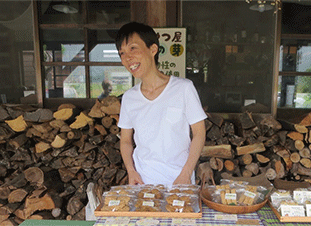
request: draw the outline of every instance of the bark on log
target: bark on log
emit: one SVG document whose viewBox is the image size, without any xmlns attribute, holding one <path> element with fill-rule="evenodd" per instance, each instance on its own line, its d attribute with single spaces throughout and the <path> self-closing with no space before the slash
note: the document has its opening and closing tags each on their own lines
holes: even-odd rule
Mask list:
<svg viewBox="0 0 311 226">
<path fill-rule="evenodd" d="M 214 146 L 204 146 L 202 151 L 201 154 L 202 157 L 214 157 L 226 159 L 232 159 L 233 157 L 232 149 L 231 145 L 216 145 Z"/>
<path fill-rule="evenodd" d="M 237 152 L 237 155 L 241 155 L 248 154 L 256 153 L 265 151 L 266 149 L 263 143 L 255 143 L 255 144 L 239 147 L 236 148 Z"/>
</svg>

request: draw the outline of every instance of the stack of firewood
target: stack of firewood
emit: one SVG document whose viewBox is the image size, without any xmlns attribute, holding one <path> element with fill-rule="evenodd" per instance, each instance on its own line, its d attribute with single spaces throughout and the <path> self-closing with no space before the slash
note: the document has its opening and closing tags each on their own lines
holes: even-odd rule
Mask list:
<svg viewBox="0 0 311 226">
<path fill-rule="evenodd" d="M 215 178 L 216 184 L 222 177 L 223 173 L 236 177 L 241 177 L 248 178 L 264 174 L 266 178 L 272 182 L 276 179 L 282 178 L 288 180 L 293 180 L 297 181 L 306 180 L 311 176 L 311 156 L 310 152 L 311 146 L 311 113 L 295 119 L 281 120 L 275 120 L 271 115 L 254 115 L 249 112 L 244 112 L 233 122 L 225 120 L 217 114 L 208 114 L 209 118 L 205 120 L 206 124 L 207 134 L 206 143 L 202 151 L 197 171 L 197 183 L 201 182 L 205 174 L 205 181 L 213 181 Z"/>
<path fill-rule="evenodd" d="M 99 200 L 104 192 L 114 185 L 127 184 L 127 174 L 120 153 L 119 135 L 120 131 L 117 125 L 120 109 L 120 100 L 115 97 L 107 97 L 101 101 L 97 101 L 91 109 L 83 111 L 70 104 L 61 104 L 56 111 L 28 106 L 14 106 L 6 105 L 0 106 L 0 225 L 16 225 L 27 219 L 52 219 L 85 220 L 85 207 L 88 201 L 86 189 L 91 182 L 95 184 L 95 194 Z M 311 136 L 311 113 L 295 122 L 289 120 L 285 121 L 277 120 L 267 115 L 253 115 L 249 112 L 245 112 L 233 121 L 225 120 L 217 114 L 208 114 L 206 121 L 206 142 L 200 158 L 196 172 L 197 183 L 201 183 L 204 174 L 206 180 L 219 180 L 224 173 L 237 177 L 251 178 L 257 175 L 263 175 L 271 181 L 278 178 L 284 178 L 292 180 L 301 180 L 311 175 L 311 156 L 310 152 Z"/>
<path fill-rule="evenodd" d="M 48 109 L 38 109 L 27 106 L 0 106 L 0 225 L 17 225 L 26 219 L 50 219 L 85 220 L 85 207 L 88 201 L 86 191 L 87 185 L 92 181 L 95 185 L 95 193 L 100 200 L 104 190 L 109 190 L 112 185 L 125 184 L 127 179 L 126 171 L 121 158 L 119 147 L 119 130 L 117 124 L 120 108 L 120 100 L 115 97 L 108 97 L 98 102 L 88 111 L 79 110 L 73 104 L 61 104 L 55 112 Z"/>
</svg>

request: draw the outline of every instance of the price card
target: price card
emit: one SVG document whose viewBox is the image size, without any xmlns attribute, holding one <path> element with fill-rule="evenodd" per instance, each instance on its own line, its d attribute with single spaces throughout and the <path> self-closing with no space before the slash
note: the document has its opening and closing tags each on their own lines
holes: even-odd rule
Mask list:
<svg viewBox="0 0 311 226">
<path fill-rule="evenodd" d="M 253 199 L 256 197 L 256 194 L 252 192 L 248 191 L 245 191 L 244 195 Z"/>
<path fill-rule="evenodd" d="M 237 221 L 238 219 L 236 214 L 216 214 L 214 217 L 215 220 L 226 221 Z"/>
<path fill-rule="evenodd" d="M 236 193 L 226 193 L 225 195 L 225 199 L 237 200 L 236 199 Z"/>
<path fill-rule="evenodd" d="M 305 210 L 304 206 L 298 205 L 282 205 L 280 206 L 281 210 L 281 215 L 284 216 L 294 217 L 299 216 L 304 217 L 305 215 Z"/>
<path fill-rule="evenodd" d="M 149 226 L 153 225 L 157 225 L 159 224 L 159 220 L 158 220 L 151 218 L 144 218 L 146 219 L 141 219 L 135 222 L 137 223 L 134 225 L 145 225 Z"/>
<path fill-rule="evenodd" d="M 155 194 L 151 193 L 144 193 L 144 196 L 142 197 L 147 198 L 154 198 L 155 196 Z"/>
<path fill-rule="evenodd" d="M 152 201 L 143 201 L 142 206 L 147 206 L 154 207 L 154 202 Z"/>
<path fill-rule="evenodd" d="M 173 204 L 171 205 L 176 206 L 184 206 L 185 201 L 177 200 L 173 200 Z"/>
<path fill-rule="evenodd" d="M 187 219 L 177 218 L 173 218 L 172 221 L 172 225 L 176 225 L 180 226 L 185 225 L 189 226 L 196 225 L 196 223 L 195 219 Z"/>
<path fill-rule="evenodd" d="M 115 226 L 120 225 L 128 225 L 130 221 L 130 218 L 128 217 L 110 217 L 106 219 L 105 225 L 110 225 L 110 226 L 114 225 L 112 226 L 117 225 Z"/>
<path fill-rule="evenodd" d="M 120 200 L 110 200 L 108 204 L 108 206 L 118 206 L 120 204 Z"/>
</svg>

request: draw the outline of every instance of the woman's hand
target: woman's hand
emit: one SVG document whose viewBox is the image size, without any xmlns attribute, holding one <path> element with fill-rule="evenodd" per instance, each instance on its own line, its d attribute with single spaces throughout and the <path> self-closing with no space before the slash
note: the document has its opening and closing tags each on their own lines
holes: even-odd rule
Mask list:
<svg viewBox="0 0 311 226">
<path fill-rule="evenodd" d="M 183 170 L 180 174 L 175 180 L 173 184 L 175 185 L 178 184 L 191 184 L 191 172 L 189 176 L 189 173 L 184 173 Z"/>
<path fill-rule="evenodd" d="M 130 171 L 132 172 L 128 172 L 129 184 L 130 185 L 144 184 L 141 178 L 141 177 L 137 171 Z"/>
</svg>

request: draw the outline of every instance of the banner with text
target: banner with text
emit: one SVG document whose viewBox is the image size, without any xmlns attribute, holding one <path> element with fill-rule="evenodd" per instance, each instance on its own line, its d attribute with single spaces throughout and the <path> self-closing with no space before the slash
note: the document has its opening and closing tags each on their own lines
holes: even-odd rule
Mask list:
<svg viewBox="0 0 311 226">
<path fill-rule="evenodd" d="M 154 28 L 154 29 L 158 36 L 160 45 L 159 50 L 159 63 L 158 67 L 160 71 L 167 75 L 172 75 L 185 78 L 185 72 L 186 66 L 185 68 L 186 60 L 186 28 Z"/>
</svg>

